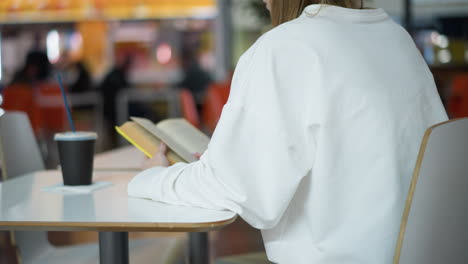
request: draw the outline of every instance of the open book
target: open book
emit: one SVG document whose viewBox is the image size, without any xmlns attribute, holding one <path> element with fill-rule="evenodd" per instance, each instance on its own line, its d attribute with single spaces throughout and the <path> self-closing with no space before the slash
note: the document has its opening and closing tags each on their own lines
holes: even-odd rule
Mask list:
<svg viewBox="0 0 468 264">
<path fill-rule="evenodd" d="M 204 134 L 185 120 L 181 118 L 164 120 L 156 124 L 147 119 L 143 118 L 131 117 L 131 120 L 116 128 L 117 132 L 144 153 L 147 157 L 151 158 L 158 150 L 161 139 L 168 147 L 167 158 L 171 164 L 179 162 L 192 162 L 197 160 L 195 153 L 203 153 L 207 148 L 210 138 Z"/>
</svg>

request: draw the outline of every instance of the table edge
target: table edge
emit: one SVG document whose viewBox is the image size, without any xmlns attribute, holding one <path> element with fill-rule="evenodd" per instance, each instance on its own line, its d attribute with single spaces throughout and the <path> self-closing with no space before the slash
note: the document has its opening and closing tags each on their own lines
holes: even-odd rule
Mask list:
<svg viewBox="0 0 468 264">
<path fill-rule="evenodd" d="M 213 230 L 217 230 L 231 224 L 239 217 L 235 215 L 231 218 L 226 220 L 203 223 L 145 223 L 123 222 L 101 222 L 97 223 L 91 222 L 70 222 L 34 221 L 4 221 L 0 222 L 0 230 L 27 231 L 97 231 L 120 232 L 205 232 Z"/>
</svg>

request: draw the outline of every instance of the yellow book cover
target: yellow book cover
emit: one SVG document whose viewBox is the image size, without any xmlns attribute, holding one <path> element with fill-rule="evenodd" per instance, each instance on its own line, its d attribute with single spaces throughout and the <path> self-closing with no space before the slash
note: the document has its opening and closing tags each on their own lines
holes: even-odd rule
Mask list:
<svg viewBox="0 0 468 264">
<path fill-rule="evenodd" d="M 146 155 L 149 159 L 157 152 L 161 140 L 168 146 L 169 150 L 167 154 L 167 158 L 171 164 L 179 162 L 192 162 L 197 160 L 195 153 L 203 153 L 206 149 L 210 139 L 204 134 L 185 120 L 180 118 L 176 119 L 167 119 L 155 124 L 149 120 L 143 118 L 131 117 L 131 121 L 129 121 L 120 126 L 116 127 L 117 132 Z"/>
</svg>

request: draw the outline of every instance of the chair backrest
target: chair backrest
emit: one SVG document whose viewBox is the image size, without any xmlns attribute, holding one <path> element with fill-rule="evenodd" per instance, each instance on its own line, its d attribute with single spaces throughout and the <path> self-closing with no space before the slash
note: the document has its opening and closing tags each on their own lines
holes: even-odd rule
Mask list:
<svg viewBox="0 0 468 264">
<path fill-rule="evenodd" d="M 190 123 L 195 126 L 195 127 L 200 128 L 200 120 L 198 112 L 196 106 L 195 100 L 192 93 L 188 90 L 186 89 L 182 89 L 179 94 L 180 98 L 181 105 L 183 117 Z"/>
<path fill-rule="evenodd" d="M 32 88 L 26 85 L 20 84 L 12 85 L 5 88 L 3 92 L 4 101 L 2 107 L 8 110 L 15 110 L 19 111 L 28 112 L 33 102 L 33 93 Z"/>
<path fill-rule="evenodd" d="M 63 101 L 60 88 L 57 84 L 46 83 L 42 83 L 37 85 L 37 94 L 35 100 L 41 114 L 42 120 L 43 125 L 45 130 L 52 133 L 64 130 L 66 126 L 66 112 Z"/>
<path fill-rule="evenodd" d="M 44 163 L 27 116 L 24 112 L 5 112 L 0 118 L 0 155 L 2 162 L 2 172 L 3 180 L 14 178 L 27 173 L 45 169 Z M 46 232 L 18 231 L 14 233 L 14 243 L 18 246 L 21 257 L 23 263 L 34 263 L 34 261 L 39 255 L 52 248 L 48 241 Z"/>
<path fill-rule="evenodd" d="M 404 212 L 394 260 L 394 264 L 457 264 L 468 263 L 468 153 L 468 118 L 464 118 L 441 123 L 430 128 L 426 131 L 417 161 Z"/>
<path fill-rule="evenodd" d="M 207 129 L 213 132 L 221 115 L 223 107 L 228 100 L 230 88 L 227 84 L 222 84 L 216 83 L 211 85 L 206 92 L 205 99 L 203 104 L 202 115 L 202 120 Z"/>
<path fill-rule="evenodd" d="M 38 145 L 35 138 L 27 114 L 20 112 L 10 112 L 6 111 L 0 118 L 0 152 L 2 163 L 2 176 L 8 178 L 13 178 L 33 171 L 44 170 L 45 168 Z"/>
<path fill-rule="evenodd" d="M 25 112 L 28 116 L 31 122 L 31 124 L 36 134 L 38 134 L 41 128 L 42 122 L 41 113 L 38 109 L 37 105 L 35 101 L 33 92 L 33 88 L 25 84 L 14 84 L 14 85 L 7 86 L 3 92 L 4 103 L 3 101 L 2 107 L 7 111 L 16 111 Z"/>
<path fill-rule="evenodd" d="M 448 111 L 449 115 L 453 118 L 468 117 L 468 74 L 461 74 L 454 77 L 452 83 L 451 91 L 448 101 Z"/>
</svg>

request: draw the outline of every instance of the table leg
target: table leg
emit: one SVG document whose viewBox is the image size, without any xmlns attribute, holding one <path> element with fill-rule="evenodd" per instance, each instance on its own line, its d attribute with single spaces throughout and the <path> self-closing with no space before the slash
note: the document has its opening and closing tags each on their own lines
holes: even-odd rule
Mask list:
<svg viewBox="0 0 468 264">
<path fill-rule="evenodd" d="M 129 264 L 129 251 L 128 232 L 99 232 L 99 246 L 100 260 L 100 264 Z"/>
<path fill-rule="evenodd" d="M 190 264 L 208 264 L 209 262 L 209 257 L 208 238 L 208 234 L 205 232 L 201 233 L 189 233 L 189 251 Z"/>
</svg>

